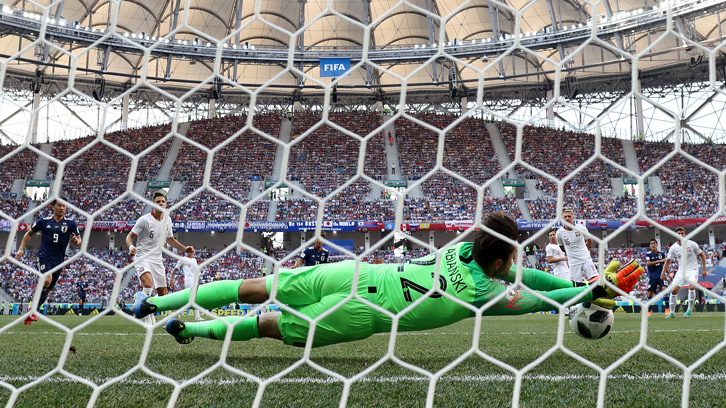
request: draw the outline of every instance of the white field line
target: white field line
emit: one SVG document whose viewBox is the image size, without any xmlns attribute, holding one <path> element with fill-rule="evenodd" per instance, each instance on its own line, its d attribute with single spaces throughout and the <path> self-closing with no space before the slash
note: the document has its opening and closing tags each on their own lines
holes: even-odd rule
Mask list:
<svg viewBox="0 0 726 408">
<path fill-rule="evenodd" d="M 472 336 L 473 332 L 427 332 L 399 332 L 397 336 L 440 336 L 463 335 Z M 551 331 L 533 331 L 511 332 L 491 332 L 485 331 L 480 334 L 485 335 L 542 335 L 557 334 L 556 330 Z M 714 329 L 669 329 L 649 330 L 648 333 L 693 332 L 723 332 L 724 328 L 716 328 Z M 146 333 L 129 333 L 107 332 L 95 332 L 91 333 L 85 332 L 78 332 L 73 336 L 94 336 L 98 335 L 119 336 L 146 336 Z M 66 335 L 66 333 L 60 332 L 25 332 L 10 331 L 6 332 L 0 332 L 0 336 L 5 335 Z M 609 333 L 640 333 L 640 330 L 613 330 Z M 164 336 L 169 334 L 163 332 L 159 333 L 154 332 L 152 336 Z M 390 333 L 377 333 L 373 336 L 386 336 Z M 570 329 L 566 328 L 565 333 L 574 334 Z"/>
<path fill-rule="evenodd" d="M 609 375 L 607 380 L 652 381 L 677 380 L 681 381 L 683 378 L 682 374 L 668 372 L 655 374 L 623 374 Z M 457 376 L 444 376 L 438 381 L 445 382 L 477 382 L 482 383 L 508 381 L 515 381 L 515 376 L 507 374 L 494 374 L 492 375 Z M 525 375 L 524 379 L 529 381 L 548 382 L 568 382 L 585 380 L 590 381 L 598 381 L 600 377 L 596 375 Z M 420 376 L 390 376 L 388 377 L 365 377 L 358 380 L 359 383 L 387 383 L 410 382 L 429 382 L 428 378 Z M 340 382 L 336 379 L 331 378 L 299 377 L 297 378 L 285 378 L 279 379 L 274 383 L 289 384 L 334 384 Z M 247 383 L 254 383 L 254 381 L 243 378 L 230 378 L 228 379 L 200 379 L 193 384 L 202 385 L 229 385 Z M 699 381 L 720 382 L 726 380 L 726 372 L 716 373 L 693 374 L 691 379 Z M 171 383 L 155 379 L 145 379 L 141 380 L 123 379 L 119 384 L 132 385 L 166 385 Z M 37 380 L 38 376 L 0 376 L 0 381 L 9 382 L 20 382 L 25 383 Z M 55 376 L 43 381 L 43 383 L 75 383 L 76 381 L 67 377 Z M 85 378 L 96 384 L 102 384 L 115 378 L 109 377 L 107 378 Z"/>
</svg>

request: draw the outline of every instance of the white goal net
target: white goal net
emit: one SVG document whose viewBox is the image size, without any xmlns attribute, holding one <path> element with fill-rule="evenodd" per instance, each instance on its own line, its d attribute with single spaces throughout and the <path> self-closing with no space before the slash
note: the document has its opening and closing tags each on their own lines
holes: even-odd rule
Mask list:
<svg viewBox="0 0 726 408">
<path fill-rule="evenodd" d="M 188 406 L 616 406 L 723 406 L 719 388 L 724 376 L 724 257 L 726 177 L 723 6 L 720 1 L 476 1 L 239 1 L 211 6 L 194 1 L 80 3 L 64 0 L 57 2 L 5 2 L 0 13 L 2 92 L 0 120 L 0 236 L 4 241 L 0 270 L 0 398 L 6 406 L 90 406 L 147 405 Z M 313 321 L 275 298 L 278 271 L 292 267 L 304 249 L 320 241 L 331 251 L 331 262 L 402 263 L 471 240 L 488 213 L 504 210 L 519 222 L 514 289 L 523 290 L 556 309 L 532 315 L 482 317 L 510 291 L 478 308 L 466 303 L 473 317 L 443 328 L 411 332 L 399 329 L 399 320 L 427 299 L 444 297 L 462 303 L 440 289 L 440 269 L 407 309 L 396 315 L 354 292 Z M 572 333 L 565 313 L 583 297 L 560 304 L 523 284 L 522 267 L 548 270 L 548 233 L 562 225 L 563 209 L 571 209 L 593 243 L 590 254 L 601 275 L 611 259 L 644 261 L 652 238 L 660 251 L 693 239 L 706 258 L 695 301 L 686 286 L 676 298 L 668 294 L 679 285 L 668 278 L 650 298 L 647 271 L 633 292 L 618 296 L 613 331 L 602 341 L 583 340 Z M 176 240 L 197 249 L 196 283 L 275 276 L 270 299 L 262 304 L 233 304 L 210 311 L 195 303 L 195 289 L 186 308 L 158 315 L 152 328 L 127 311 L 140 287 L 125 239 L 135 220 L 155 208 L 151 193 L 165 191 Z M 162 330 L 171 317 L 191 322 L 195 308 L 208 320 L 277 312 L 297 314 L 314 324 L 356 300 L 392 320 L 392 330 L 355 342 L 322 347 L 289 347 L 269 339 L 240 342 L 199 339 L 182 347 Z M 19 260 L 14 257 L 33 221 L 52 215 L 52 201 L 61 200 L 81 228 L 82 245 L 71 245 L 63 264 L 48 272 L 37 267 L 40 238 L 33 236 Z M 63 273 L 42 308 L 40 282 L 63 268 Z M 164 264 L 169 273 L 183 254 L 164 246 Z M 179 275 L 168 274 L 171 292 L 184 288 Z M 672 324 L 663 318 L 665 309 L 678 314 Z M 693 318 L 682 320 L 684 310 L 693 306 Z M 684 239 L 674 231 L 680 225 L 688 231 Z M 79 309 L 80 291 L 90 307 Z"/>
</svg>

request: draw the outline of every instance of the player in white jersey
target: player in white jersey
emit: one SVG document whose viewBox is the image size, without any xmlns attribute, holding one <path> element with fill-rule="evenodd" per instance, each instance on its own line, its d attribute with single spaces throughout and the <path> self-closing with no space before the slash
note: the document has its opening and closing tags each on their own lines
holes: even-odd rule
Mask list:
<svg viewBox="0 0 726 408">
<path fill-rule="evenodd" d="M 184 246 L 174 238 L 170 219 L 166 216 L 162 210 L 155 209 L 151 212 L 139 218 L 126 238 L 126 243 L 129 249 L 130 256 L 134 257 L 136 273 L 143 287 L 142 292 L 150 296 L 155 288 L 160 296 L 167 293 L 166 271 L 163 264 L 161 240 L 162 238 L 171 246 L 183 252 L 193 252 L 193 247 Z M 155 204 L 163 209 L 167 206 L 166 197 L 163 192 L 158 191 L 153 194 L 152 200 Z M 155 324 L 154 314 L 147 316 L 146 323 L 151 325 Z M 136 247 L 134 244 L 134 238 L 138 238 Z"/>
<path fill-rule="evenodd" d="M 550 265 L 552 274 L 562 279 L 571 280 L 570 271 L 567 260 L 568 260 L 567 256 L 557 244 L 556 234 L 556 230 L 551 230 L 548 235 L 549 241 L 548 245 L 546 247 L 546 251 L 547 261 Z"/>
<path fill-rule="evenodd" d="M 669 250 L 660 279 L 665 279 L 665 274 L 668 272 L 671 261 L 675 260 L 678 261 L 678 269 L 672 282 L 674 286 L 669 299 L 670 307 L 670 312 L 665 318 L 674 318 L 677 299 L 677 295 L 681 287 L 687 284 L 689 288 L 688 295 L 688 307 L 684 315 L 684 319 L 690 317 L 696 294 L 695 290 L 695 286 L 699 279 L 698 274 L 699 267 L 697 257 L 701 259 L 702 265 L 700 269 L 703 277 L 707 277 L 705 254 L 695 242 L 691 240 L 685 240 L 685 247 L 681 247 L 681 241 L 677 241 Z M 683 227 L 679 227 L 674 231 L 682 237 L 686 237 L 686 232 Z M 685 252 L 685 259 L 682 258 Z"/>
<path fill-rule="evenodd" d="M 194 286 L 194 280 L 195 274 L 199 269 L 197 260 L 194 257 L 194 251 L 185 253 L 187 256 L 180 258 L 173 270 L 170 283 L 170 288 L 174 290 L 173 286 L 177 271 L 183 271 L 184 281 L 184 290 Z M 199 309 L 194 309 L 195 320 L 200 321 L 205 320 L 201 317 Z"/>
<path fill-rule="evenodd" d="M 592 238 L 586 238 L 588 232 L 584 227 L 573 225 L 573 229 L 565 225 L 557 230 L 556 235 L 557 243 L 566 254 L 568 260 L 571 278 L 574 282 L 591 282 L 599 279 L 599 275 L 590 255 L 588 248 L 592 245 Z M 563 220 L 567 223 L 574 224 L 574 212 L 566 208 L 563 212 Z"/>
</svg>

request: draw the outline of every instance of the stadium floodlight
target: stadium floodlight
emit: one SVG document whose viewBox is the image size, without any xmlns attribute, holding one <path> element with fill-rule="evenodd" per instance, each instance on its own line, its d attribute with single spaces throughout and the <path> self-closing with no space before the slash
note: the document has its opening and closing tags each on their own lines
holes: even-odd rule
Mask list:
<svg viewBox="0 0 726 408">
<path fill-rule="evenodd" d="M 127 32 L 126 31 L 123 35 L 123 36 L 128 38 L 129 37 L 129 33 Z"/>
<path fill-rule="evenodd" d="M 254 50 L 255 48 L 255 46 L 253 45 L 249 45 L 249 49 Z"/>
<path fill-rule="evenodd" d="M 207 47 L 211 47 L 211 43 L 209 42 L 207 42 L 206 45 Z"/>
<path fill-rule="evenodd" d="M 165 39 L 164 42 L 166 44 L 170 43 L 170 40 L 169 39 Z"/>
</svg>

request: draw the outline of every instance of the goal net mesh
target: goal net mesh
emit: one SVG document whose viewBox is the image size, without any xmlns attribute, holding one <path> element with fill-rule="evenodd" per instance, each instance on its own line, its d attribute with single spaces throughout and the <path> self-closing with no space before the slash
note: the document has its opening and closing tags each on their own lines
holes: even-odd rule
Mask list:
<svg viewBox="0 0 726 408">
<path fill-rule="evenodd" d="M 601 30 L 609 30 L 620 14 L 593 17 L 591 23 L 576 28 L 591 33 L 580 45 L 556 46 L 550 55 L 536 50 L 523 14 L 538 1 L 519 8 L 492 0 L 489 6 L 511 16 L 511 31 L 492 40 L 501 44 L 500 54 L 474 60 L 457 58 L 445 30 L 451 19 L 479 2 L 466 1 L 441 18 L 418 2 L 401 2 L 366 24 L 336 9 L 334 1 L 306 11 L 318 15 L 309 21 L 331 18 L 362 29 L 361 61 L 353 60 L 348 74 L 328 81 L 317 77 L 316 69 L 293 62 L 268 69 L 278 73 L 261 86 L 240 86 L 268 68 L 254 64 L 234 66 L 237 81 L 222 53 L 239 46 L 239 32 L 257 25 L 288 34 L 289 53 L 297 52 L 305 27 L 297 32 L 271 22 L 257 2 L 253 12 L 238 30 L 219 40 L 189 21 L 194 2 L 181 3 L 171 35 L 149 39 L 147 34 L 126 34 L 118 25 L 119 2 L 108 2 L 108 38 L 120 40 L 123 46 L 137 48 L 139 77 L 125 89 L 95 98 L 73 79 L 88 59 L 103 58 L 103 42 L 69 51 L 44 33 L 54 23 L 58 4 L 27 3 L 41 30 L 21 39 L 22 48 L 2 60 L 4 88 L 13 82 L 6 74 L 36 49 L 68 60 L 67 89 L 39 84 L 46 93 L 28 105 L 12 100 L 12 91 L 3 93 L 3 106 L 17 108 L 28 129 L 21 145 L 2 146 L 2 181 L 9 192 L 15 179 L 27 178 L 28 198 L 4 197 L 1 215 L 11 228 L 2 259 L 3 273 L 22 283 L 11 292 L 38 303 L 41 291 L 34 284 L 52 273 L 37 271 L 32 250 L 18 261 L 12 257 L 32 219 L 48 216 L 48 203 L 63 196 L 70 215 L 83 225 L 83 244 L 62 265 L 66 269 L 55 291 L 73 292 L 79 275 L 94 276 L 95 287 L 89 290 L 106 298 L 98 314 L 83 320 L 64 321 L 40 313 L 41 329 L 32 338 L 22 333 L 28 303 L 0 328 L 4 343 L 37 342 L 29 358 L 38 364 L 21 376 L 0 373 L 1 394 L 7 406 L 21 405 L 27 395 L 81 385 L 82 405 L 113 405 L 114 397 L 170 406 L 190 404 L 189 395 L 204 395 L 212 406 L 221 400 L 215 389 L 247 405 L 376 405 L 376 394 L 399 393 L 401 405 L 456 405 L 459 393 L 478 395 L 493 405 L 539 405 L 538 383 L 548 392 L 579 389 L 580 403 L 626 401 L 631 380 L 640 393 L 661 381 L 682 390 L 680 404 L 687 407 L 694 386 L 708 387 L 711 368 L 703 366 L 722 351 L 723 337 L 699 356 L 684 358 L 649 340 L 654 332 L 645 313 L 668 293 L 663 291 L 650 301 L 630 294 L 619 299 L 640 308 L 642 317 L 622 344 L 575 341 L 563 313 L 580 299 L 560 305 L 556 316 L 545 316 L 520 331 L 488 331 L 489 320 L 503 327 L 501 318 L 481 318 L 494 301 L 479 309 L 467 304 L 474 316 L 466 330 L 454 333 L 448 328 L 414 333 L 398 332 L 398 319 L 432 296 L 451 296 L 436 289 L 438 270 L 430 290 L 399 314 L 393 314 L 353 293 L 331 309 L 359 300 L 394 321 L 391 334 L 376 335 L 362 343 L 285 351 L 277 343 L 196 340 L 194 347 L 179 347 L 160 332 L 169 318 L 189 315 L 188 307 L 160 317 L 155 327 L 147 327 L 115 306 L 140 288 L 124 244 L 116 239 L 117 252 L 93 247 L 153 208 L 147 183 L 156 180 L 174 196 L 166 212 L 175 222 L 220 222 L 216 234 L 227 233 L 222 251 L 204 250 L 204 238 L 176 229 L 182 243 L 197 242 L 200 264 L 197 281 L 250 278 L 292 266 L 302 249 L 319 239 L 339 254 L 333 260 L 351 259 L 357 262 L 395 262 L 471 239 L 487 213 L 499 210 L 540 225 L 516 243 L 518 279 L 513 285 L 551 303 L 549 299 L 521 284 L 521 267 L 541 265 L 528 249 L 545 242 L 550 229 L 560 225 L 564 207 L 575 210 L 576 219 L 618 219 L 619 229 L 590 230 L 597 266 L 601 273 L 612 257 L 623 260 L 641 255 L 611 244 L 648 222 L 662 247 L 681 238 L 659 223 L 660 219 L 705 218 L 687 237 L 703 236 L 724 215 L 724 145 L 682 142 L 687 126 L 690 134 L 702 134 L 708 126 L 692 125 L 683 119 L 723 108 L 723 81 L 716 62 L 722 52 L 718 45 L 708 48 L 689 36 L 671 3 L 650 5 L 669 21 L 653 40 L 683 44 L 710 66 L 702 96 L 684 101 L 651 98 L 640 89 L 638 72 L 643 60 L 657 58 L 646 48 L 634 54 L 621 47 L 633 38 L 601 39 Z M 416 11 L 429 21 L 436 51 L 427 62 L 383 67 L 370 53 L 371 30 L 400 11 Z M 207 63 L 210 74 L 179 95 L 160 87 L 159 65 L 168 63 L 154 50 L 189 41 L 217 49 L 216 59 Z M 610 54 L 618 70 L 632 70 L 626 89 L 611 103 L 578 98 L 573 62 L 590 56 L 593 46 Z M 543 91 L 541 101 L 505 109 L 486 96 L 489 78 L 507 75 L 518 62 L 552 76 L 550 91 Z M 96 111 L 96 135 L 38 144 L 37 117 L 60 121 L 47 111 L 74 98 L 79 110 Z M 321 236 L 324 227 L 349 220 L 377 220 L 386 225 L 378 240 L 359 249 Z M 338 104 L 338 88 L 372 74 L 380 84 L 397 85 L 393 99 L 375 105 Z M 245 230 L 246 224 L 297 221 L 303 235 L 297 250 L 278 250 L 275 245 L 259 248 L 256 231 Z M 407 102 L 412 79 L 423 72 L 435 79 L 446 69 L 445 81 L 452 83 L 447 104 L 455 113 L 438 111 L 434 103 Z M 305 109 L 292 91 L 278 101 L 266 94 L 290 79 L 322 90 Z M 145 123 L 172 122 L 139 128 L 130 119 L 121 120 L 125 96 L 154 93 L 153 108 L 131 106 L 132 116 Z M 615 130 L 634 120 L 633 111 L 656 112 L 634 128 L 639 130 L 622 140 Z M 249 317 L 277 305 L 284 313 L 298 313 L 276 300 L 250 306 Z M 651 358 L 672 367 L 664 373 L 637 369 Z M 565 122 L 579 124 L 564 130 L 545 124 L 553 111 Z M 214 96 L 216 115 L 209 113 L 209 90 L 219 85 L 231 94 Z M 426 230 L 433 221 L 447 225 L 448 232 L 434 236 Z M 103 344 L 85 343 L 90 350 L 75 350 L 83 337 L 103 338 Z M 23 366 L 23 358 L 8 347 L 3 358 Z M 401 248 L 388 248 L 402 238 L 415 250 L 399 255 Z M 457 79 L 473 77 L 462 100 Z M 181 257 L 169 248 L 163 248 L 169 266 Z M 708 299 L 724 302 L 719 292 L 702 288 Z M 133 323 L 133 331 L 114 334 L 114 326 Z M 562 361 L 580 368 L 565 373 L 557 367 Z M 546 339 L 547 346 L 528 348 L 533 338 Z M 67 107 L 67 122 L 84 121 Z M 51 180 L 30 191 L 31 179 Z M 387 180 L 407 180 L 397 190 Z M 662 133 L 656 123 L 667 122 L 671 129 Z M 519 187 L 526 188 L 527 197 L 514 197 Z M 181 71 L 190 61 L 172 62 Z M 592 16 L 601 4 L 587 4 Z M 323 393 L 302 388 L 325 386 Z"/>
</svg>

